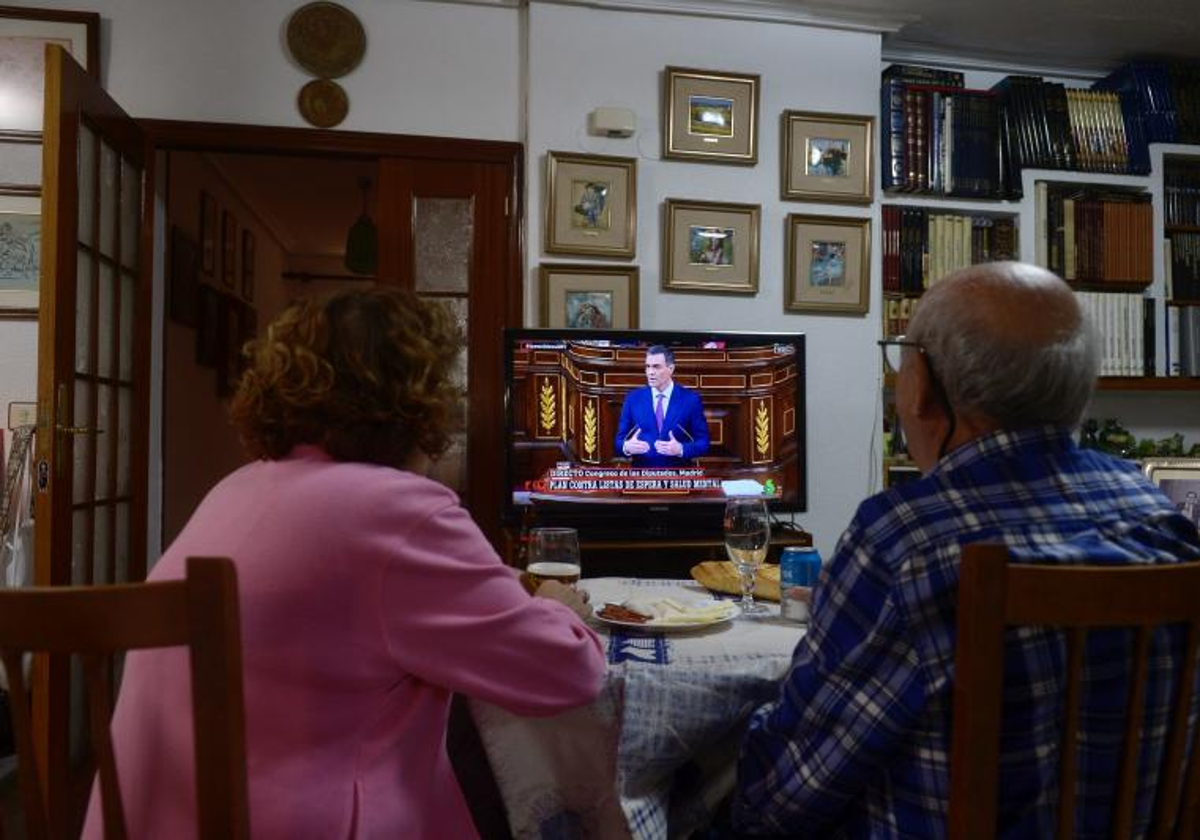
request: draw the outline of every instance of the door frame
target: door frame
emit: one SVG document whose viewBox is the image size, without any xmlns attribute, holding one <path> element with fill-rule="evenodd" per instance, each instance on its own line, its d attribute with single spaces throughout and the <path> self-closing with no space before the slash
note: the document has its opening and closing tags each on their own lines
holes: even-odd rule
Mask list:
<svg viewBox="0 0 1200 840">
<path fill-rule="evenodd" d="M 158 151 L 179 151 L 307 156 L 393 158 L 470 163 L 500 164 L 509 168 L 508 209 L 505 228 L 507 259 L 496 268 L 497 280 L 503 284 L 504 324 L 520 326 L 523 320 L 524 274 L 524 147 L 517 142 L 270 126 L 155 119 L 136 119 L 146 134 L 148 171 L 154 172 Z M 501 515 L 504 508 L 505 465 L 503 452 L 473 452 L 468 448 L 468 457 L 474 484 L 467 508 L 499 553 L 502 549 Z M 502 382 L 495 389 L 485 388 L 484 420 L 500 429 L 505 422 L 504 390 Z M 496 364 L 496 375 L 502 378 L 503 372 Z M 160 435 L 166 435 L 165 424 L 161 424 Z"/>
</svg>

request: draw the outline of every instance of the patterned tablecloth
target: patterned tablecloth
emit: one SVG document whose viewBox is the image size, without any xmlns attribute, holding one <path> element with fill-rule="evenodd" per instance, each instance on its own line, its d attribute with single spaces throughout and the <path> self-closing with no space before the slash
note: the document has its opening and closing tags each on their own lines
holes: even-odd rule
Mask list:
<svg viewBox="0 0 1200 840">
<path fill-rule="evenodd" d="M 751 711 L 775 696 L 777 681 L 786 669 L 804 628 L 778 618 L 778 605 L 764 617 L 741 617 L 719 627 L 662 634 L 631 634 L 595 623 L 606 638 L 609 666 L 604 690 L 592 705 L 546 719 L 521 718 L 478 700 L 469 705 L 506 808 L 515 838 L 652 838 L 683 837 L 708 821 L 715 806 L 732 788 L 738 743 Z M 601 578 L 580 581 L 597 604 L 631 598 L 704 597 L 707 591 L 691 581 Z"/>
</svg>

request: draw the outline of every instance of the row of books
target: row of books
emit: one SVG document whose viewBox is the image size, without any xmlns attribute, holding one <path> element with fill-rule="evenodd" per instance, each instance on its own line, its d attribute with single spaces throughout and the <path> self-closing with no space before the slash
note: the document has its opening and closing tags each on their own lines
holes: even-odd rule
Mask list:
<svg viewBox="0 0 1200 840">
<path fill-rule="evenodd" d="M 1200 306 L 1168 306 L 1166 328 L 1167 336 L 1166 345 L 1167 351 L 1166 369 L 1169 376 L 1200 377 Z"/>
<path fill-rule="evenodd" d="M 1013 218 L 947 213 L 920 208 L 884 205 L 882 209 L 883 286 L 885 292 L 919 293 L 951 272 L 975 264 L 993 261 L 1017 259 L 1016 225 Z"/>
<path fill-rule="evenodd" d="M 1168 235 L 1165 245 L 1166 287 L 1168 299 L 1187 301 L 1200 301 L 1200 233 L 1178 232 Z"/>
<path fill-rule="evenodd" d="M 883 302 L 884 312 L 884 336 L 894 337 L 907 334 L 910 321 L 916 311 L 919 302 L 918 298 L 903 296 L 891 296 L 885 298 Z"/>
<path fill-rule="evenodd" d="M 1185 225 L 1200 226 L 1200 164 L 1176 159 L 1169 159 L 1163 173 L 1164 204 L 1165 224 L 1169 226 Z"/>
<path fill-rule="evenodd" d="M 1130 104 L 1130 112 L 1146 142 L 1177 143 L 1200 143 L 1200 67 L 1194 64 L 1172 63 L 1154 60 L 1139 60 L 1127 63 L 1095 84 L 1096 89 L 1118 91 Z"/>
<path fill-rule="evenodd" d="M 1100 376 L 1155 376 L 1155 301 L 1140 294 L 1120 293 L 1094 293 L 1079 292 L 1077 297 L 1084 311 L 1097 327 L 1102 339 Z"/>
<path fill-rule="evenodd" d="M 1035 184 L 1035 214 L 1036 224 L 1035 261 L 1069 281 L 1084 283 L 1151 283 L 1153 279 L 1153 223 L 1151 198 L 1148 193 L 1086 187 L 1076 184 L 1057 184 L 1040 181 Z"/>
</svg>

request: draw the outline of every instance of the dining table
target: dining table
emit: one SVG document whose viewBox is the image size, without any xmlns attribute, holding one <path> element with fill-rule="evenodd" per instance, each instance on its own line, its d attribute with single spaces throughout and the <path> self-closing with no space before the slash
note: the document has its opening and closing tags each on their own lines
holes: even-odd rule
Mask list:
<svg viewBox="0 0 1200 840">
<path fill-rule="evenodd" d="M 753 711 L 777 697 L 779 683 L 806 628 L 779 615 L 779 605 L 763 601 L 766 611 L 702 626 L 635 629 L 589 619 L 604 641 L 608 665 L 603 688 L 592 704 L 550 717 L 520 717 L 483 701 L 470 700 L 470 711 L 497 786 L 513 838 L 681 838 L 706 825 L 733 788 L 739 743 Z M 606 577 L 580 580 L 593 605 L 669 598 L 685 604 L 715 597 L 695 581 Z"/>
</svg>

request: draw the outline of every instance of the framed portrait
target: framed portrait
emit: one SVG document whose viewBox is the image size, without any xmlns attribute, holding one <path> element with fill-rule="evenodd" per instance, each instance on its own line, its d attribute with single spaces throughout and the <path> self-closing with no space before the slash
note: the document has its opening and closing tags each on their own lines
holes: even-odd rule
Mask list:
<svg viewBox="0 0 1200 840">
<path fill-rule="evenodd" d="M 872 143 L 874 121 L 872 117 L 789 111 L 782 113 L 781 164 L 782 182 L 781 197 L 786 200 L 867 204 L 873 200 Z"/>
<path fill-rule="evenodd" d="M 547 253 L 588 255 L 602 257 L 633 258 L 636 250 L 636 185 L 637 163 L 635 158 L 574 154 L 550 151 L 547 156 L 546 229 L 544 248 Z"/>
<path fill-rule="evenodd" d="M 255 284 L 255 237 L 251 230 L 247 229 L 242 231 L 241 273 L 240 282 L 242 298 L 250 303 L 254 300 Z"/>
<path fill-rule="evenodd" d="M 217 205 L 214 198 L 202 189 L 200 196 L 199 234 L 201 254 L 201 268 L 206 275 L 210 276 L 214 273 L 216 265 Z"/>
<path fill-rule="evenodd" d="M 629 329 L 638 327 L 639 269 L 633 266 L 605 266 L 585 264 L 543 264 L 539 267 L 540 289 L 540 325 L 544 327 L 605 329 L 610 328 Z"/>
<path fill-rule="evenodd" d="M 1155 483 L 1183 515 L 1200 527 L 1200 458 L 1175 458 L 1173 459 L 1149 459 L 1144 462 L 1143 469 L 1148 478 Z"/>
<path fill-rule="evenodd" d="M 99 77 L 99 15 L 95 13 L 3 6 L 0 10 L 0 97 L 5 106 L 0 112 L 0 139 L 38 141 L 42 130 L 43 112 L 44 61 L 45 46 L 49 43 L 61 45 L 94 79 Z"/>
<path fill-rule="evenodd" d="M 675 290 L 755 294 L 758 290 L 761 205 L 668 199 L 664 203 L 664 234 L 662 285 L 663 290 Z"/>
<path fill-rule="evenodd" d="M 170 272 L 168 290 L 168 309 L 171 320 L 184 326 L 197 327 L 198 313 L 199 275 L 199 247 L 179 226 L 172 226 L 170 245 Z"/>
<path fill-rule="evenodd" d="M 786 255 L 785 310 L 865 314 L 869 307 L 870 237 L 870 219 L 860 218 L 790 214 L 786 220 Z"/>
<path fill-rule="evenodd" d="M 40 198 L 22 195 L 9 195 L 0 193 L 0 319 L 13 320 L 37 320 L 38 313 L 41 246 L 40 241 L 41 216 Z"/>
<path fill-rule="evenodd" d="M 222 215 L 221 260 L 220 278 L 223 285 L 230 289 L 234 289 L 235 285 L 237 250 L 237 224 L 234 215 L 226 209 Z"/>
<path fill-rule="evenodd" d="M 662 154 L 664 158 L 719 163 L 753 165 L 757 162 L 759 83 L 759 75 L 701 70 L 668 66 L 664 72 Z"/>
</svg>

